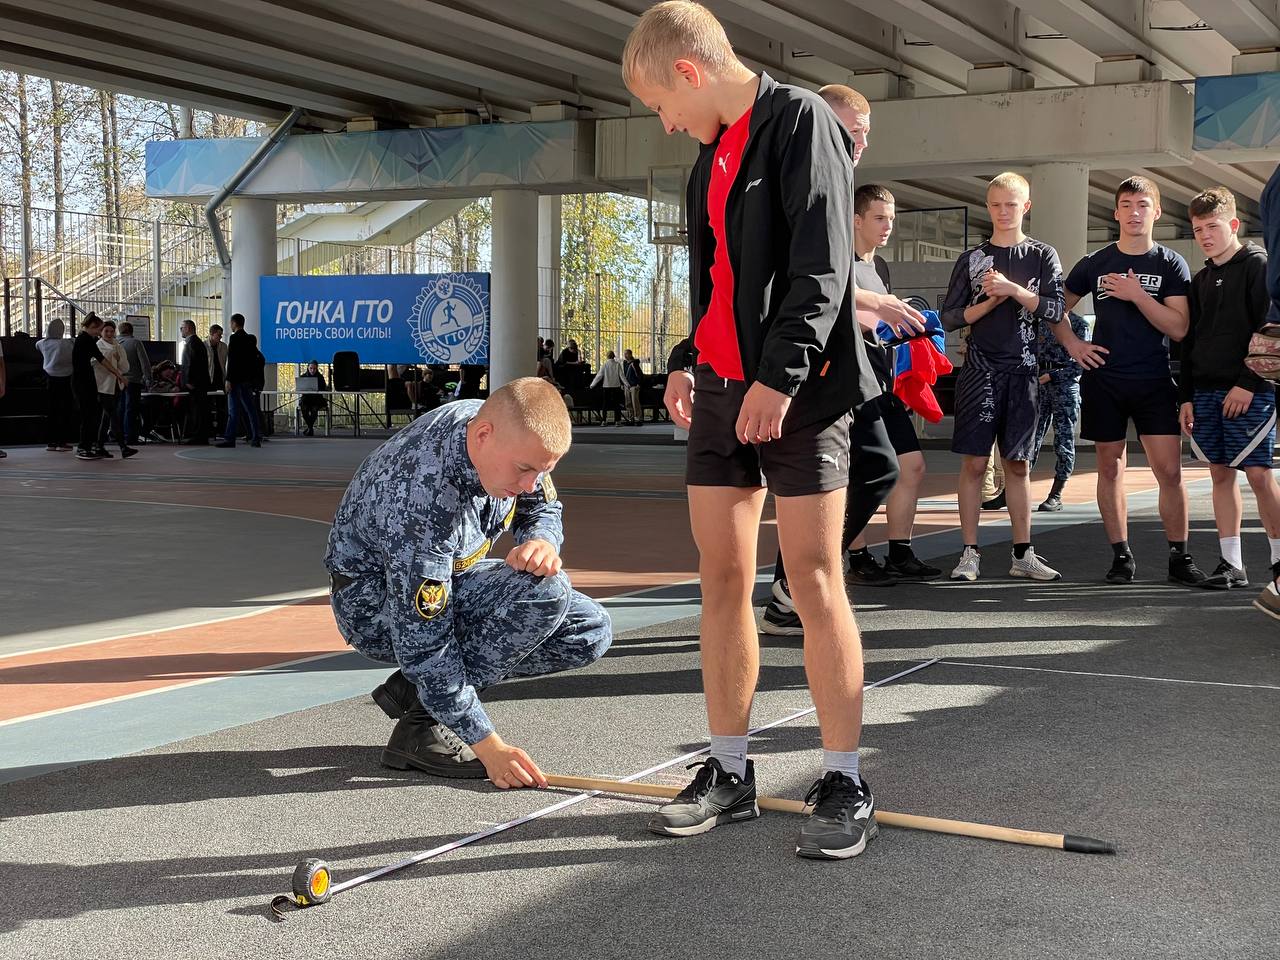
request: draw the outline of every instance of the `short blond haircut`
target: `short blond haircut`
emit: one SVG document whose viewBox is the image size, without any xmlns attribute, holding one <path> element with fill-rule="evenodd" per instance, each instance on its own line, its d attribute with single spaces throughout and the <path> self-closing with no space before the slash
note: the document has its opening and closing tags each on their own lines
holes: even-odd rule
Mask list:
<svg viewBox="0 0 1280 960">
<path fill-rule="evenodd" d="M 1025 197 L 1030 198 L 1030 185 L 1026 178 L 1015 172 L 1003 172 L 991 180 L 988 186 L 988 194 L 991 189 L 998 188 L 1021 193 Z"/>
<path fill-rule="evenodd" d="M 689 0 L 667 0 L 648 9 L 640 18 L 627 39 L 622 56 L 622 75 L 627 88 L 633 88 L 638 83 L 670 90 L 674 85 L 674 63 L 684 58 L 706 68 L 714 75 L 723 75 L 738 61 L 722 25 L 706 7 Z"/>
<path fill-rule="evenodd" d="M 857 114 L 870 115 L 871 111 L 870 103 L 863 94 L 844 84 L 830 84 L 819 88 L 818 93 L 827 104 L 833 108 L 843 107 Z"/>
<path fill-rule="evenodd" d="M 1223 186 L 1216 186 L 1203 191 L 1191 200 L 1188 206 L 1189 217 L 1193 219 L 1220 216 L 1229 221 L 1237 218 L 1237 205 L 1235 196 L 1229 189 Z"/>
<path fill-rule="evenodd" d="M 523 377 L 509 382 L 495 391 L 485 400 L 476 417 L 487 419 L 497 427 L 513 426 L 538 438 L 549 455 L 559 458 L 564 455 L 571 445 L 571 423 L 564 400 L 554 386 L 539 377 Z"/>
</svg>

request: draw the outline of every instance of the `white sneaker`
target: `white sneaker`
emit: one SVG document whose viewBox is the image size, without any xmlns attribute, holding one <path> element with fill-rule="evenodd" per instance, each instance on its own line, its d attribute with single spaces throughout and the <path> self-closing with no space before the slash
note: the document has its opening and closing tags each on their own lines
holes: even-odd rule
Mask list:
<svg viewBox="0 0 1280 960">
<path fill-rule="evenodd" d="M 1037 556 L 1033 547 L 1029 547 L 1024 557 L 1020 559 L 1013 555 L 1009 576 L 1017 578 L 1024 578 L 1038 581 L 1049 582 L 1060 580 L 1061 574 L 1046 564 L 1042 559 Z"/>
<path fill-rule="evenodd" d="M 975 582 L 979 575 L 980 563 L 980 552 L 972 547 L 965 547 L 963 551 L 959 562 L 950 574 L 950 580 Z"/>
</svg>

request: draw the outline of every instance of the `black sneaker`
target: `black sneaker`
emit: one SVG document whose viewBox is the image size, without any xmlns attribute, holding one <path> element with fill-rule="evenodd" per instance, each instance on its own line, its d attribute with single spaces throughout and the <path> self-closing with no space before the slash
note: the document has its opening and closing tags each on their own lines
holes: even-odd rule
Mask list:
<svg viewBox="0 0 1280 960">
<path fill-rule="evenodd" d="M 388 677 L 386 681 L 372 691 L 371 697 L 387 716 L 393 719 L 399 719 L 411 710 L 421 706 L 415 685 L 405 677 L 401 671 L 397 670 Z"/>
<path fill-rule="evenodd" d="M 913 553 L 904 561 L 897 563 L 887 558 L 884 565 L 885 572 L 891 575 L 897 580 L 915 582 L 928 582 L 941 577 L 943 571 L 939 568 L 927 564 L 919 560 Z"/>
<path fill-rule="evenodd" d="M 441 777 L 467 779 L 485 779 L 488 775 L 484 766 L 469 746 L 451 730 L 436 721 L 421 707 L 407 712 L 398 722 L 381 757 L 382 766 L 403 771 L 412 768 Z"/>
<path fill-rule="evenodd" d="M 1179 557 L 1171 557 L 1169 565 L 1168 581 L 1174 583 L 1188 586 L 1205 587 L 1208 576 L 1198 568 L 1190 554 L 1186 554 Z"/>
<path fill-rule="evenodd" d="M 135 448 L 126 446 L 121 448 L 121 457 L 125 460 L 137 455 L 139 451 Z"/>
<path fill-rule="evenodd" d="M 798 615 L 793 609 L 784 607 L 774 598 L 766 607 L 761 622 L 760 629 L 764 634 L 776 636 L 802 636 L 804 632 L 802 623 Z"/>
<path fill-rule="evenodd" d="M 687 769 L 700 768 L 692 781 L 670 802 L 659 807 L 656 816 L 648 825 L 651 832 L 667 836 L 691 836 L 707 832 L 721 824 L 753 819 L 759 816 L 756 794 L 753 762 L 748 760 L 746 766 L 746 780 L 724 771 L 717 760 L 711 758 L 689 765 Z"/>
<path fill-rule="evenodd" d="M 1130 584 L 1134 582 L 1136 575 L 1136 559 L 1131 555 L 1122 555 L 1114 557 L 1112 565 L 1105 577 L 1106 582 L 1110 584 Z"/>
<path fill-rule="evenodd" d="M 91 450 L 77 449 L 75 456 L 77 459 L 84 460 L 96 460 L 100 459 L 97 453 Z"/>
<path fill-rule="evenodd" d="M 868 841 L 876 836 L 878 829 L 874 814 L 874 800 L 867 782 L 860 777 L 856 780 L 833 770 L 814 783 L 804 801 L 815 808 L 802 827 L 797 840 L 796 853 L 801 857 L 826 860 L 851 858 L 863 852 Z"/>
<path fill-rule="evenodd" d="M 845 582 L 851 586 L 857 585 L 874 586 L 892 586 L 896 584 L 896 578 L 887 572 L 869 552 L 849 553 L 849 567 L 845 575 Z"/>
<path fill-rule="evenodd" d="M 95 450 L 95 453 L 98 459 L 114 459 L 114 455 L 102 447 Z"/>
<path fill-rule="evenodd" d="M 1005 492 L 1003 490 L 992 498 L 981 503 L 981 510 L 993 511 L 1002 510 L 1007 509 L 1007 504 Z"/>
<path fill-rule="evenodd" d="M 1249 585 L 1246 573 L 1242 568 L 1235 567 L 1224 559 L 1220 559 L 1220 563 L 1215 569 L 1199 586 L 1209 589 L 1226 589 L 1244 587 Z"/>
</svg>

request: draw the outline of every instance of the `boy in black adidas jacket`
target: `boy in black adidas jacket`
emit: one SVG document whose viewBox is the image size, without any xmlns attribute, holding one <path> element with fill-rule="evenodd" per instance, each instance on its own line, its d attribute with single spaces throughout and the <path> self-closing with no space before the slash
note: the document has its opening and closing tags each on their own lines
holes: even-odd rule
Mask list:
<svg viewBox="0 0 1280 960">
<path fill-rule="evenodd" d="M 840 561 L 849 454 L 849 410 L 880 393 L 853 322 L 853 171 L 849 136 L 818 95 L 754 74 L 736 58 L 721 26 L 710 12 L 696 3 L 674 0 L 654 6 L 642 16 L 623 50 L 623 76 L 632 93 L 660 117 L 668 134 L 681 130 L 703 144 L 688 187 L 692 329 L 689 341 L 673 355 L 665 402 L 675 423 L 690 429 L 687 474 L 692 529 L 701 554 L 703 678 L 711 737 L 711 756 L 677 800 L 661 807 L 650 828 L 667 836 L 687 836 L 758 815 L 753 767 L 746 755 L 750 708 L 759 671 L 759 649 L 751 597 L 755 577 L 758 528 L 767 488 L 775 494 L 779 534 L 794 603 L 804 626 L 806 667 L 823 739 L 824 769 L 811 794 L 816 809 L 799 833 L 797 854 L 829 860 L 857 856 L 876 831 L 871 793 L 858 771 L 863 675 L 859 635 L 844 591 Z"/>
<path fill-rule="evenodd" d="M 1274 386 L 1244 366 L 1251 336 L 1265 321 L 1270 302 L 1267 290 L 1267 254 L 1259 246 L 1239 242 L 1235 198 L 1226 188 L 1216 187 L 1197 195 L 1188 207 L 1195 238 L 1208 259 L 1193 279 L 1190 296 L 1190 329 L 1183 343 L 1179 378 L 1180 422 L 1196 456 L 1209 464 L 1214 490 L 1213 501 L 1222 557 L 1216 571 L 1200 586 L 1219 589 L 1247 586 L 1241 544 L 1242 507 L 1236 472 L 1243 470 L 1255 495 L 1260 516 L 1270 541 L 1273 582 L 1280 573 L 1280 488 L 1273 476 L 1272 461 L 1276 437 L 1276 403 Z"/>
</svg>

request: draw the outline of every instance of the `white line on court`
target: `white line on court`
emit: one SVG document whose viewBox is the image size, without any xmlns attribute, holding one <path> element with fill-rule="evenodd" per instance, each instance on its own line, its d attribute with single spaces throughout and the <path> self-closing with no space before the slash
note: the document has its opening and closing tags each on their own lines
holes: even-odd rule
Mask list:
<svg viewBox="0 0 1280 960">
<path fill-rule="evenodd" d="M 327 589 L 319 588 L 309 591 L 301 591 L 288 597 L 262 598 L 263 606 L 247 611 L 182 623 L 159 625 L 153 628 L 116 635 L 28 649 L 0 654 L 0 660 L 34 654 L 41 654 L 58 650 L 127 639 L 159 633 L 233 621 L 257 616 L 300 604 L 306 600 L 329 594 Z M 280 600 L 285 602 L 272 602 Z"/>
<path fill-rule="evenodd" d="M 593 790 L 577 794 L 556 803 L 435 848 L 422 852 L 398 862 L 374 870 L 332 886 L 331 893 L 335 894 L 412 865 L 417 864 L 546 816 L 596 797 L 608 791 Z M 622 778 L 619 782 L 633 782 L 706 753 L 710 750 L 710 745 Z M 924 669 L 938 662 L 938 657 L 920 663 L 883 679 L 864 685 L 864 691 L 876 688 Z M 748 735 L 753 735 L 810 715 L 816 711 L 816 707 L 809 707 L 748 731 Z"/>
<path fill-rule="evenodd" d="M 1124 679 L 1175 684 L 1202 685 L 1236 688 L 1280 691 L 1280 685 L 1254 684 L 1133 675 L 1012 665 L 970 662 L 945 659 L 939 659 L 942 664 L 968 667 L 1036 672 L 1103 678 Z"/>
<path fill-rule="evenodd" d="M 270 516 L 331 526 L 331 521 L 309 517 L 279 513 L 270 511 L 228 507 L 208 504 L 147 500 L 113 499 L 109 502 L 116 504 L 130 504 L 152 506 L 166 506 L 234 512 L 265 516 Z M 12 494 L 0 492 L 0 497 L 16 499 L 71 500 L 101 503 L 101 498 L 94 498 L 71 496 L 28 494 Z"/>
<path fill-rule="evenodd" d="M 345 655 L 353 652 L 349 650 L 329 652 L 289 661 L 271 664 L 258 668 L 192 680 L 81 704 L 75 704 L 43 712 L 0 720 L 0 727 L 26 722 L 77 711 L 92 707 L 97 707 L 211 683 L 235 677 L 243 677 L 268 674 L 279 669 L 303 664 Z"/>
</svg>

